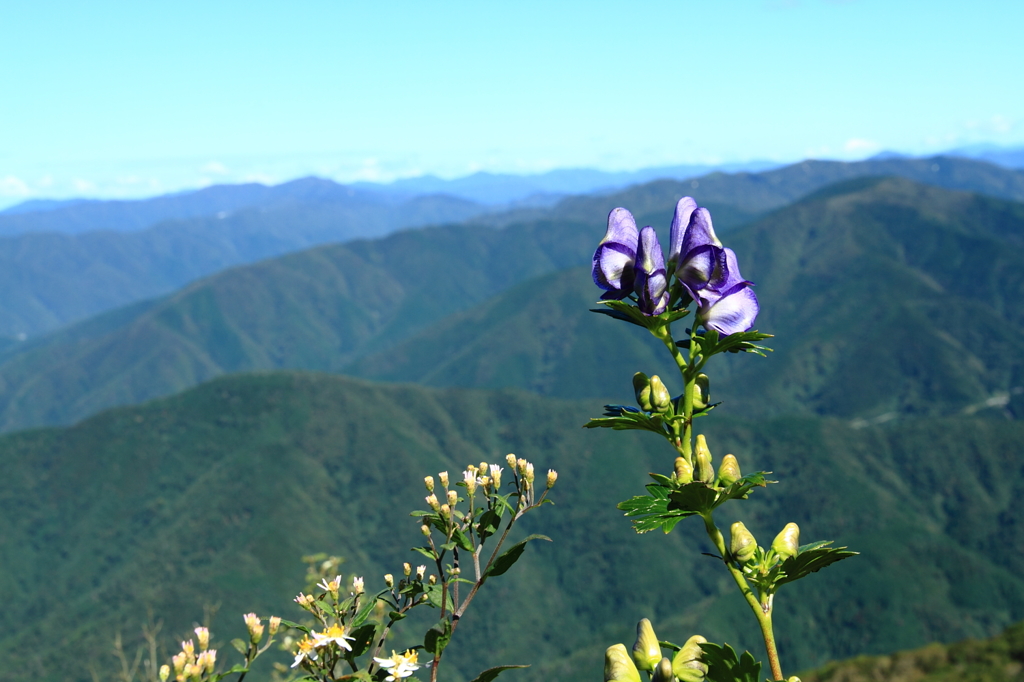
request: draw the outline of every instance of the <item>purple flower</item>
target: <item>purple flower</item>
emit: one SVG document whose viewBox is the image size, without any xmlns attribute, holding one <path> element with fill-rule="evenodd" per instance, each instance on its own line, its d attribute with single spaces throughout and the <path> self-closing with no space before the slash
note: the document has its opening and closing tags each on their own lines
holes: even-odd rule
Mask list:
<svg viewBox="0 0 1024 682">
<path fill-rule="evenodd" d="M 751 288 L 752 282 L 744 280 L 739 270 L 735 254 L 731 249 L 722 248 L 716 260 L 714 270 L 706 285 L 700 289 L 696 298 L 698 305 L 697 320 L 707 329 L 714 329 L 724 336 L 730 334 L 749 330 L 753 325 L 759 310 L 757 298 Z"/>
<path fill-rule="evenodd" d="M 638 297 L 638 308 L 646 315 L 650 316 L 662 314 L 667 309 L 670 297 L 668 290 L 668 278 L 663 254 L 655 230 L 649 226 L 640 231 L 638 248 L 636 254 L 634 290 Z"/>
<path fill-rule="evenodd" d="M 608 217 L 608 228 L 593 257 L 592 275 L 595 284 L 606 292 L 601 299 L 623 299 L 633 291 L 635 279 L 634 264 L 637 254 L 639 234 L 633 217 L 628 210 L 620 207 L 612 210 Z"/>
<path fill-rule="evenodd" d="M 710 214 L 706 208 L 698 208 L 692 198 L 685 197 L 678 202 L 672 226 L 672 250 L 670 254 L 670 260 L 675 263 L 675 276 L 694 300 L 698 299 L 698 292 L 707 285 L 713 274 L 723 247 L 714 232 Z"/>
</svg>

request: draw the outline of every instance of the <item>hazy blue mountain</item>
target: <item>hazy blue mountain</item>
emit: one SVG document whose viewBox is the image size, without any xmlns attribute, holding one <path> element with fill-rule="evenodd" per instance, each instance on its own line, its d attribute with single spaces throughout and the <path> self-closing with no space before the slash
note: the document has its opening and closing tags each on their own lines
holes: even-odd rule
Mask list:
<svg viewBox="0 0 1024 682">
<path fill-rule="evenodd" d="M 991 144 L 978 144 L 958 148 L 947 152 L 948 155 L 975 159 L 1014 169 L 1024 169 L 1024 147 L 1009 147 Z"/>
<path fill-rule="evenodd" d="M 161 221 L 225 215 L 247 208 L 270 209 L 299 204 L 330 203 L 344 203 L 352 207 L 384 207 L 407 200 L 409 196 L 392 197 L 376 192 L 368 192 L 320 178 L 310 177 L 271 186 L 255 183 L 235 185 L 216 185 L 202 189 L 136 200 L 86 200 L 55 201 L 36 200 L 14 206 L 0 213 L 0 236 L 44 232 L 75 234 L 99 230 L 126 232 L 145 229 Z"/>
<path fill-rule="evenodd" d="M 0 336 L 34 336 L 119 306 L 171 292 L 192 281 L 221 270 L 321 244 L 382 236 L 399 229 L 435 223 L 456 222 L 480 213 L 481 207 L 465 200 L 441 195 L 425 195 L 391 203 L 341 198 L 295 200 L 270 206 L 244 208 L 228 213 L 165 221 L 143 230 L 124 232 L 106 230 L 72 234 L 49 232 L 0 237 L 0 286 L 6 294 L 0 301 Z"/>
</svg>

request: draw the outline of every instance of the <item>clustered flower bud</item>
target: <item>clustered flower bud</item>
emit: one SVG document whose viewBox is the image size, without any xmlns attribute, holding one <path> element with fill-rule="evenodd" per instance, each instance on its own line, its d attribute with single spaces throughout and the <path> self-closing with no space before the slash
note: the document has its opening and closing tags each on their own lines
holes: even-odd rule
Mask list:
<svg viewBox="0 0 1024 682">
<path fill-rule="evenodd" d="M 671 395 L 659 376 L 655 375 L 650 377 L 650 400 L 655 412 L 663 413 L 668 412 L 671 407 Z"/>
<path fill-rule="evenodd" d="M 264 627 L 259 618 L 255 613 L 248 613 L 243 616 L 246 625 L 250 636 L 250 640 L 253 645 L 258 645 L 262 638 L 264 631 Z"/>
<path fill-rule="evenodd" d="M 510 453 L 506 455 L 506 461 L 509 467 L 513 469 L 517 468 L 517 460 L 516 455 Z"/>
<path fill-rule="evenodd" d="M 430 525 L 424 524 L 421 527 L 421 532 L 425 537 L 429 537 L 431 533 L 431 530 L 429 526 Z M 408 573 L 405 574 L 408 575 Z"/>
<path fill-rule="evenodd" d="M 434 490 L 434 481 L 433 477 L 428 475 L 424 479 L 424 483 L 426 488 L 428 492 L 432 493 Z"/>
<path fill-rule="evenodd" d="M 799 551 L 799 528 L 797 524 L 791 522 L 786 525 L 781 532 L 777 535 L 772 544 L 772 548 L 782 561 L 797 555 Z"/>
<path fill-rule="evenodd" d="M 558 477 L 558 472 L 550 468 L 547 473 L 546 486 L 547 489 L 551 489 L 555 484 Z"/>
<path fill-rule="evenodd" d="M 166 682 L 170 675 L 170 667 L 165 664 L 160 667 L 159 672 L 159 678 L 160 682 Z"/>
<path fill-rule="evenodd" d="M 454 507 L 457 503 L 458 497 L 456 490 L 449 490 L 447 493 L 447 502 L 450 507 Z"/>
<path fill-rule="evenodd" d="M 310 610 L 312 606 L 315 602 L 315 597 L 301 593 L 293 600 L 301 607 L 306 610 Z"/>
<path fill-rule="evenodd" d="M 729 486 L 739 480 L 742 476 L 737 458 L 731 454 L 726 454 L 723 458 L 718 471 L 718 484 L 721 486 Z"/>
<path fill-rule="evenodd" d="M 651 398 L 651 386 L 649 377 L 642 372 L 638 372 L 633 375 L 632 381 L 638 406 L 644 411 L 649 412 L 654 410 L 653 404 Z"/>
<path fill-rule="evenodd" d="M 708 670 L 708 665 L 702 662 L 702 652 L 700 645 L 708 641 L 700 635 L 693 635 L 676 654 L 672 662 L 672 672 L 682 682 L 702 682 Z"/>
<path fill-rule="evenodd" d="M 649 619 L 645 618 L 637 624 L 637 638 L 632 648 L 632 655 L 634 662 L 639 670 L 652 671 L 662 657 L 661 648 Z"/>
<path fill-rule="evenodd" d="M 270 635 L 273 636 L 277 633 L 280 627 L 281 623 L 281 618 L 277 616 L 270 616 L 268 624 L 268 630 Z"/>
<path fill-rule="evenodd" d="M 443 517 L 447 518 L 451 516 L 451 507 L 447 504 L 442 504 L 439 511 Z"/>
<path fill-rule="evenodd" d="M 740 562 L 745 562 L 753 557 L 757 549 L 757 544 L 755 538 L 742 522 L 736 522 L 732 524 L 730 531 L 731 533 L 730 554 Z"/>
<path fill-rule="evenodd" d="M 392 574 L 385 574 L 384 579 L 385 583 L 388 588 L 392 588 L 394 585 L 394 578 Z M 428 531 L 429 533 L 429 528 Z"/>
<path fill-rule="evenodd" d="M 403 563 L 403 567 L 404 575 L 408 578 L 411 574 L 411 565 L 407 562 Z"/>
<path fill-rule="evenodd" d="M 435 494 L 431 494 L 424 498 L 429 507 L 435 511 L 439 511 L 440 505 L 437 498 Z"/>
<path fill-rule="evenodd" d="M 443 471 L 445 472 L 440 472 L 438 476 L 442 486 L 446 489 L 449 487 L 449 476 L 447 471 Z"/>
<path fill-rule="evenodd" d="M 706 442 L 705 436 L 701 434 L 696 437 L 695 455 L 694 478 L 706 484 L 711 484 L 714 480 L 715 476 L 715 472 L 712 465 L 712 456 Z"/>
<path fill-rule="evenodd" d="M 675 459 L 674 474 L 675 472 L 675 482 L 679 485 L 687 484 L 693 482 L 693 467 L 685 458 L 680 456 Z"/>
</svg>

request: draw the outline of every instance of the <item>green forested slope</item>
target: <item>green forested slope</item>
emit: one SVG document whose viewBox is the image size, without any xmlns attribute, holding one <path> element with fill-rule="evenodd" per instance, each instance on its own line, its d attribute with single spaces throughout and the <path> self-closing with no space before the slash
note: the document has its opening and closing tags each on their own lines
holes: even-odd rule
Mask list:
<svg viewBox="0 0 1024 682">
<path fill-rule="evenodd" d="M 702 530 L 684 522 L 669 537 L 635 536 L 614 504 L 641 491 L 647 471 L 669 469 L 671 457 L 655 440 L 578 428 L 600 405 L 560 401 L 524 393 L 375 385 L 341 377 L 284 373 L 225 377 L 168 399 L 103 413 L 74 427 L 25 431 L 0 438 L 5 474 L 0 483 L 0 600 L 0 679 L 89 679 L 85 664 L 95 652 L 105 652 L 114 631 L 135 632 L 150 606 L 173 638 L 202 616 L 203 604 L 220 603 L 214 636 L 237 637 L 243 610 L 297 616 L 289 600 L 301 587 L 300 555 L 323 550 L 347 556 L 347 568 L 375 580 L 409 558 L 418 531 L 406 512 L 422 502 L 422 476 L 513 452 L 561 472 L 552 507 L 535 517 L 528 530 L 550 535 L 555 543 L 532 548 L 507 581 L 489 583 L 458 634 L 452 680 L 492 663 L 534 663 L 522 680 L 600 674 L 602 648 L 631 638 L 636 620 L 648 615 L 666 638 L 681 639 L 696 631 L 755 651 L 758 644 L 740 601 L 708 558 Z M 800 522 L 805 539 L 833 538 L 863 554 L 783 592 L 777 602 L 781 651 L 791 671 L 831 659 L 994 633 L 1024 615 L 1024 557 L 1009 548 L 1022 547 L 1020 446 L 1024 429 L 1020 422 L 971 419 L 908 420 L 898 428 L 860 428 L 821 418 L 781 418 L 763 421 L 705 420 L 715 457 L 734 451 L 747 471 L 769 468 L 781 482 L 744 502 L 746 524 L 760 538 L 772 537 L 786 521 Z"/>
</svg>

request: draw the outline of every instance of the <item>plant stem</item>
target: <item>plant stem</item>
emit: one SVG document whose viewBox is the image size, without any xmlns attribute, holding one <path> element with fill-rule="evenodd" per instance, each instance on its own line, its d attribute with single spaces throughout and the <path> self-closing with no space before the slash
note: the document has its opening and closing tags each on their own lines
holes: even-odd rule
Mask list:
<svg viewBox="0 0 1024 682">
<path fill-rule="evenodd" d="M 764 641 L 769 664 L 774 680 L 784 680 L 775 640 L 772 623 L 771 614 L 772 609 L 770 605 L 765 609 L 747 582 L 741 570 L 734 566 L 726 546 L 724 536 L 714 523 L 710 512 L 702 515 L 709 538 L 720 553 L 726 566 L 738 587 L 757 619 Z"/>
</svg>

